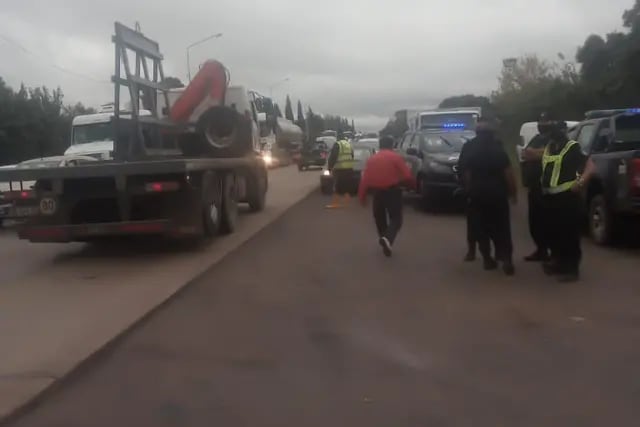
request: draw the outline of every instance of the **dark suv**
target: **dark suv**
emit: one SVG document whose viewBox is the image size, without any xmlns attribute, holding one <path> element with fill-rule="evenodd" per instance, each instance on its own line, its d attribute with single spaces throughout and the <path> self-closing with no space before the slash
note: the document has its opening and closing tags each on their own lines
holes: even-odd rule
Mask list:
<svg viewBox="0 0 640 427">
<path fill-rule="evenodd" d="M 417 191 L 427 204 L 447 198 L 452 199 L 462 194 L 461 182 L 458 172 L 458 159 L 464 143 L 475 137 L 474 131 L 462 130 L 449 131 L 440 129 L 426 129 L 420 131 L 406 134 L 396 148 L 405 158 L 405 160 L 412 170 L 417 181 Z"/>
<path fill-rule="evenodd" d="M 593 111 L 587 113 L 587 120 L 580 123 L 570 131 L 570 137 L 579 142 L 584 153 L 590 155 L 596 166 L 596 172 L 583 194 L 587 211 L 590 235 L 597 244 L 609 244 L 616 236 L 624 231 L 625 220 L 640 221 L 640 109 L 624 110 Z"/>
</svg>

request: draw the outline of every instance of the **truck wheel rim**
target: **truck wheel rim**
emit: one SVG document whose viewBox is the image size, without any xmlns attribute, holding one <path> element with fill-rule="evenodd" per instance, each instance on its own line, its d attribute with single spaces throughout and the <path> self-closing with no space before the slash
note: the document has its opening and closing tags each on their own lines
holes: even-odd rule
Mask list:
<svg viewBox="0 0 640 427">
<path fill-rule="evenodd" d="M 235 139 L 236 135 L 236 129 L 234 129 L 230 135 L 223 137 L 216 136 L 213 126 L 207 126 L 204 133 L 209 144 L 214 147 L 219 149 L 226 148 L 232 145 Z"/>
</svg>

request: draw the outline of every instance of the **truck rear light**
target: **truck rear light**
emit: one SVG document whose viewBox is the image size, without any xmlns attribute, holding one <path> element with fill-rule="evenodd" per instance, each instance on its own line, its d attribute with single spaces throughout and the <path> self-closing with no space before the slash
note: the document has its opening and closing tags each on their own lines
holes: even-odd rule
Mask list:
<svg viewBox="0 0 640 427">
<path fill-rule="evenodd" d="M 9 200 L 13 201 L 16 200 L 20 200 L 35 199 L 36 195 L 34 191 L 26 190 L 22 190 L 24 191 L 11 191 L 3 193 L 4 199 L 5 200 Z"/>
<path fill-rule="evenodd" d="M 145 191 L 151 193 L 166 192 L 177 191 L 180 187 L 179 182 L 153 182 L 145 184 Z"/>
</svg>

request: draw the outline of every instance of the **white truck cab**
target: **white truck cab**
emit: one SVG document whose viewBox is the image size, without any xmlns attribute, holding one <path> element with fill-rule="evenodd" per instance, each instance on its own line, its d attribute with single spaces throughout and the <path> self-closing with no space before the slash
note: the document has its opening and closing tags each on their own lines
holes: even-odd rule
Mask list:
<svg viewBox="0 0 640 427">
<path fill-rule="evenodd" d="M 93 114 L 75 116 L 72 121 L 71 138 L 71 144 L 64 153 L 65 156 L 88 156 L 93 157 L 99 160 L 111 160 L 113 157 L 114 144 L 113 139 L 113 130 L 111 120 L 113 116 L 113 112 L 103 108 L 101 112 Z M 151 112 L 146 110 L 140 110 L 140 116 L 151 116 Z M 128 116 L 125 112 L 122 116 L 126 117 Z"/>
</svg>

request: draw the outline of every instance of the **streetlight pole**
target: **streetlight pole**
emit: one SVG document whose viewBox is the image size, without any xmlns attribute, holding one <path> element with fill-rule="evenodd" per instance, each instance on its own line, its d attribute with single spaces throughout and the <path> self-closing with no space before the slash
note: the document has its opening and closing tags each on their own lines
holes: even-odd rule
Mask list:
<svg viewBox="0 0 640 427">
<path fill-rule="evenodd" d="M 224 34 L 220 33 L 217 33 L 205 38 L 195 42 L 186 47 L 186 51 L 187 63 L 188 77 L 189 83 L 191 80 L 190 56 L 190 49 L 198 45 L 215 38 L 220 38 Z"/>
<path fill-rule="evenodd" d="M 283 79 L 278 81 L 275 83 L 269 86 L 270 96 L 270 97 L 273 101 L 273 89 L 278 86 L 286 82 L 290 81 L 290 77 L 287 77 Z"/>
</svg>

